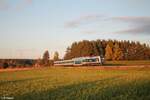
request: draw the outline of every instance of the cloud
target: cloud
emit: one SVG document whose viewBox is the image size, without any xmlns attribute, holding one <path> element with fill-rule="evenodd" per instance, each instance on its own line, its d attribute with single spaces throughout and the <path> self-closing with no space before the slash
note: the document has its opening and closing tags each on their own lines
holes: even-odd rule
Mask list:
<svg viewBox="0 0 150 100">
<path fill-rule="evenodd" d="M 7 10 L 11 7 L 10 6 L 7 0 L 0 0 L 0 10 Z"/>
<path fill-rule="evenodd" d="M 113 33 L 137 33 L 150 34 L 150 25 L 146 25 L 148 26 L 139 27 L 127 29 L 115 32 Z"/>
<path fill-rule="evenodd" d="M 32 0 L 26 0 L 24 1 L 28 4 L 32 4 Z"/>
<path fill-rule="evenodd" d="M 141 25 L 146 24 L 150 22 L 150 16 L 124 16 L 120 17 L 113 17 L 110 19 L 115 20 L 126 22 L 132 23 L 140 25 L 141 23 Z"/>
<path fill-rule="evenodd" d="M 136 16 L 132 17 L 126 16 L 122 16 L 124 17 L 116 17 L 110 18 L 115 21 L 120 21 L 125 23 L 129 23 L 131 26 L 130 25 L 131 28 L 118 31 L 119 32 L 114 32 L 117 33 L 137 33 L 150 34 L 150 17 L 148 16 L 141 16 L 143 17 Z"/>
<path fill-rule="evenodd" d="M 0 0 L 0 9 L 1 11 L 12 10 L 21 10 L 27 7 L 27 6 L 32 4 L 32 0 L 21 0 L 16 2 L 16 4 L 12 5 L 9 0 Z"/>
<path fill-rule="evenodd" d="M 88 31 L 83 31 L 80 33 L 89 34 L 94 34 L 99 33 L 97 31 L 93 30 L 86 30 Z"/>
<path fill-rule="evenodd" d="M 27 7 L 27 6 L 32 4 L 32 0 L 23 0 L 23 1 L 17 4 L 15 8 L 18 10 L 21 10 Z"/>
<path fill-rule="evenodd" d="M 74 20 L 70 21 L 66 23 L 65 22 L 65 27 L 71 28 L 75 28 L 81 26 L 81 25 L 85 25 L 91 23 L 92 23 L 98 20 L 101 20 L 106 17 L 103 15 L 93 15 L 95 14 L 91 15 L 81 16 L 80 17 Z"/>
<path fill-rule="evenodd" d="M 118 25 L 122 24 L 127 23 L 127 24 L 129 28 L 124 27 L 123 29 L 115 32 L 109 32 L 112 33 L 117 33 L 117 34 L 121 33 L 138 34 L 150 34 L 150 16 L 118 16 L 114 17 L 101 15 L 100 14 L 94 15 L 95 14 L 91 15 L 81 16 L 80 17 L 74 20 L 70 21 L 65 24 L 65 27 L 70 28 L 79 28 L 77 27 L 82 26 L 93 23 L 94 22 L 98 22 L 95 24 L 97 24 L 101 25 L 103 21 L 104 22 L 107 22 L 101 26 L 103 26 L 108 27 L 108 31 L 111 26 L 112 28 L 112 22 L 116 24 L 114 25 Z M 95 32 L 94 30 L 95 27 L 90 27 L 93 28 L 93 29 L 89 29 L 93 31 L 92 32 L 90 31 L 88 32 L 86 29 L 84 33 L 90 33 L 91 34 L 98 33 L 100 32 Z M 120 28 L 114 27 L 118 30 Z M 108 32 L 102 32 L 105 33 L 110 33 Z M 100 33 L 102 33 L 101 31 Z"/>
</svg>

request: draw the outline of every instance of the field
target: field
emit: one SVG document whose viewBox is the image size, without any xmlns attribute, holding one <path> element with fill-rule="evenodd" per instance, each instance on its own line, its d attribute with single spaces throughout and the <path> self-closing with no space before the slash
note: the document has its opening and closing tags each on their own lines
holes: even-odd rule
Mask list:
<svg viewBox="0 0 150 100">
<path fill-rule="evenodd" d="M 107 66 L 111 65 L 109 66 L 131 66 L 144 65 L 150 65 L 150 60 L 134 60 L 130 61 L 105 61 L 105 65 Z"/>
<path fill-rule="evenodd" d="M 1 71 L 0 74 L 0 98 L 2 99 L 9 97 L 16 100 L 71 100 L 150 100 L 150 66 L 146 65 L 145 66 L 131 67 L 118 67 L 93 67 L 95 68 L 89 67 L 78 67 L 74 68 L 70 67 L 55 67 L 32 69 L 17 71 Z"/>
</svg>

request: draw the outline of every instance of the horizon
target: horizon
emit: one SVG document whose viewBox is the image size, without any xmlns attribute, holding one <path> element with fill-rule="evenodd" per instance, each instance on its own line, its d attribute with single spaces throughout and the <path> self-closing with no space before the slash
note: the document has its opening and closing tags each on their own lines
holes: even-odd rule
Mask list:
<svg viewBox="0 0 150 100">
<path fill-rule="evenodd" d="M 125 0 L 127 1 L 113 0 L 109 1 L 103 0 L 83 0 L 69 1 L 67 0 L 59 1 L 44 0 L 46 1 L 34 0 L 0 0 L 0 35 L 1 35 L 0 40 L 0 59 L 9 59 L 13 58 L 18 59 L 36 59 L 41 58 L 46 49 L 50 54 L 50 58 L 52 58 L 55 51 L 59 52 L 61 59 L 64 55 L 67 47 L 71 45 L 74 41 L 103 39 L 107 40 L 109 39 L 116 40 L 123 40 L 138 41 L 141 43 L 145 43 L 150 45 L 150 15 L 149 8 L 150 0 Z"/>
</svg>

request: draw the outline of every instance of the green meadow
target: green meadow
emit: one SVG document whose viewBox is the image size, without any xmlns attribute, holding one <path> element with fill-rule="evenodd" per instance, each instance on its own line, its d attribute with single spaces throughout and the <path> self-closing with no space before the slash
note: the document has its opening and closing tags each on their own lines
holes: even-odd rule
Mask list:
<svg viewBox="0 0 150 100">
<path fill-rule="evenodd" d="M 0 98 L 3 99 L 3 97 L 13 97 L 13 99 L 18 100 L 150 100 L 150 68 L 148 67 L 130 68 L 122 70 L 120 68 L 119 70 L 115 69 L 110 70 L 107 67 L 107 71 L 104 67 L 103 69 L 87 67 L 77 67 L 73 68 L 69 67 L 48 67 L 50 68 L 33 69 L 29 70 L 15 71 L 10 71 L 0 72 Z"/>
</svg>

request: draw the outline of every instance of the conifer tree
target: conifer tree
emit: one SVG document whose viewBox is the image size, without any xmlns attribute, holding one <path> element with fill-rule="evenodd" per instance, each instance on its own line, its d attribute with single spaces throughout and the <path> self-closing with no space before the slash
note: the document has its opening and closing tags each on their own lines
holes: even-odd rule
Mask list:
<svg viewBox="0 0 150 100">
<path fill-rule="evenodd" d="M 114 47 L 113 60 L 123 60 L 123 53 L 121 49 L 117 43 L 116 43 Z"/>
<path fill-rule="evenodd" d="M 108 43 L 105 49 L 105 59 L 108 60 L 112 60 L 113 54 L 113 49 Z"/>
</svg>

